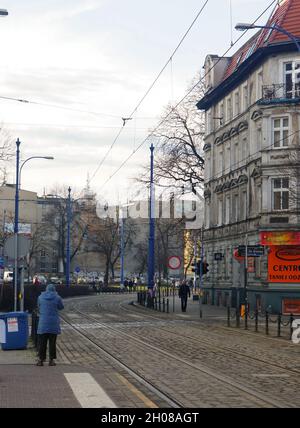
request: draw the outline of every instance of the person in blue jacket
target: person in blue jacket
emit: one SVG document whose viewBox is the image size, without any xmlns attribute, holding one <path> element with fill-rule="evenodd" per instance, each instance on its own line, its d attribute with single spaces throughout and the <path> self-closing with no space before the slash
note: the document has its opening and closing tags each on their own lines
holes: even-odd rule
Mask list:
<svg viewBox="0 0 300 428">
<path fill-rule="evenodd" d="M 38 358 L 37 366 L 43 366 L 43 362 L 46 360 L 47 344 L 49 342 L 49 366 L 55 366 L 56 352 L 56 343 L 57 335 L 61 333 L 59 316 L 58 311 L 63 309 L 64 306 L 61 298 L 56 291 L 55 286 L 56 285 L 50 284 L 47 287 L 45 292 L 42 292 L 38 299 L 39 320 L 37 333 L 38 335 Z"/>
</svg>

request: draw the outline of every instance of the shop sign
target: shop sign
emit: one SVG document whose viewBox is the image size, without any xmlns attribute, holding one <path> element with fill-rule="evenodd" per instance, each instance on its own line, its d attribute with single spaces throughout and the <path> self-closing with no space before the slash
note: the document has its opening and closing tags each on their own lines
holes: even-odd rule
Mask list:
<svg viewBox="0 0 300 428">
<path fill-rule="evenodd" d="M 300 315 L 300 299 L 283 299 L 282 304 L 282 311 L 283 315 L 289 315 L 291 314 L 296 315 Z"/>
<path fill-rule="evenodd" d="M 300 246 L 271 246 L 269 250 L 268 259 L 268 281 L 271 283 L 300 283 Z"/>
<path fill-rule="evenodd" d="M 261 245 L 267 246 L 286 245 L 300 245 L 300 232 L 288 231 L 289 232 L 284 231 L 280 231 L 278 232 L 260 232 L 260 241 Z"/>
</svg>

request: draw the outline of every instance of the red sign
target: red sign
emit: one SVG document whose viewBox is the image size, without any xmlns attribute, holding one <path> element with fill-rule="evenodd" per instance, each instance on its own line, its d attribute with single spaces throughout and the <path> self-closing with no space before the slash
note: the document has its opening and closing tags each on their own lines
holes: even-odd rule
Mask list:
<svg viewBox="0 0 300 428">
<path fill-rule="evenodd" d="M 269 282 L 274 283 L 295 283 L 299 284 L 300 280 L 300 246 L 271 246 L 269 251 L 268 260 L 268 278 Z"/>
<path fill-rule="evenodd" d="M 245 259 L 245 257 L 239 256 L 239 252 L 238 249 L 235 249 L 233 254 L 235 259 L 239 262 L 243 262 Z"/>
<path fill-rule="evenodd" d="M 180 268 L 181 266 L 181 258 L 177 256 L 173 256 L 168 259 L 168 267 L 173 270 L 176 270 Z"/>
<path fill-rule="evenodd" d="M 300 315 L 300 300 L 298 299 L 283 299 L 282 304 L 282 311 L 283 315 L 289 315 L 291 314 L 296 315 Z"/>
<path fill-rule="evenodd" d="M 261 245 L 269 246 L 280 245 L 300 245 L 300 232 L 281 231 L 279 232 L 261 232 L 260 235 L 260 241 Z"/>
</svg>

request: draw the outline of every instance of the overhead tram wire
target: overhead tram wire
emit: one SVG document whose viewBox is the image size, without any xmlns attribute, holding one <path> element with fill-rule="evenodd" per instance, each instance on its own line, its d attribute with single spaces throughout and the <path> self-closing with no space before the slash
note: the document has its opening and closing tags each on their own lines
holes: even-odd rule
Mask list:
<svg viewBox="0 0 300 428">
<path fill-rule="evenodd" d="M 185 39 L 202 13 L 209 1 L 210 0 L 206 0 L 201 8 L 192 22 L 176 47 L 168 60 L 150 86 L 131 113 L 126 120 L 132 119 L 132 118 L 151 91 L 175 55 Z M 125 121 L 123 125 L 120 129 L 118 133 L 107 152 L 104 156 L 99 165 L 96 169 L 91 178 L 90 181 L 92 181 L 96 175 L 106 159 L 109 153 L 112 149 L 123 131 L 123 130 L 127 123 Z"/>
<path fill-rule="evenodd" d="M 230 51 L 244 36 L 248 30 L 246 30 L 225 52 L 214 64 L 202 77 L 185 95 L 169 112 L 159 123 L 155 128 L 138 146 L 135 151 L 130 154 L 114 172 L 103 184 L 100 189 L 106 186 L 106 185 L 123 167 L 140 148 L 147 142 L 150 137 L 154 135 L 159 128 L 168 118 L 176 109 L 190 94 L 206 77 Z M 273 0 L 255 20 L 252 24 L 254 25 L 276 2 L 276 5 L 278 0 Z"/>
<path fill-rule="evenodd" d="M 10 101 L 14 101 L 26 104 L 30 104 L 39 105 L 47 107 L 66 110 L 76 112 L 90 114 L 99 116 L 103 116 L 118 119 L 120 119 L 120 116 L 115 115 L 111 115 L 106 113 L 92 111 L 77 109 L 69 107 L 61 106 L 53 104 L 46 103 L 33 101 L 25 99 L 9 97 L 5 96 L 0 96 L 0 99 L 8 100 Z"/>
</svg>

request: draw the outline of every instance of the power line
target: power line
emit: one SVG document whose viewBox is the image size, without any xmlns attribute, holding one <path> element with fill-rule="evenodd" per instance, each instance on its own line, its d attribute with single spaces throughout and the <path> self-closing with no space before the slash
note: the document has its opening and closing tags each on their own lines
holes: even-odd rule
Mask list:
<svg viewBox="0 0 300 428">
<path fill-rule="evenodd" d="M 159 123 L 155 128 L 140 144 L 135 151 L 130 154 L 114 172 L 104 183 L 101 189 L 115 176 L 130 159 L 148 140 L 151 137 L 176 109 L 191 93 L 200 83 L 202 83 L 205 78 L 218 64 L 228 53 L 244 36 L 249 30 L 246 30 L 225 52 L 214 64 L 202 77 L 185 95 L 169 112 Z M 253 26 L 278 0 L 273 0 L 265 10 L 252 22 Z"/>
<path fill-rule="evenodd" d="M 194 25 L 202 13 L 209 1 L 210 0 L 206 0 L 194 19 L 183 36 L 166 63 L 160 71 L 150 86 L 147 90 L 131 113 L 126 120 L 131 119 L 135 114 L 141 105 L 153 88 L 169 64 L 172 60 L 174 56 L 191 30 Z M 123 125 L 120 129 L 117 135 L 113 141 L 110 147 L 104 156 L 99 165 L 96 169 L 91 178 L 91 182 L 96 175 L 120 136 L 123 130 L 123 129 L 127 124 L 125 120 Z"/>
<path fill-rule="evenodd" d="M 82 110 L 69 107 L 61 106 L 53 104 L 46 103 L 33 101 L 24 99 L 13 98 L 13 97 L 0 96 L 0 99 L 14 101 L 27 104 L 31 104 L 45 106 L 47 107 L 61 109 L 66 110 L 83 113 L 95 115 L 99 116 L 103 116 L 107 117 L 120 119 L 120 116 L 112 115 L 100 112 L 89 111 L 87 110 Z"/>
</svg>

